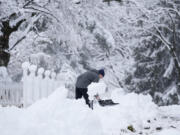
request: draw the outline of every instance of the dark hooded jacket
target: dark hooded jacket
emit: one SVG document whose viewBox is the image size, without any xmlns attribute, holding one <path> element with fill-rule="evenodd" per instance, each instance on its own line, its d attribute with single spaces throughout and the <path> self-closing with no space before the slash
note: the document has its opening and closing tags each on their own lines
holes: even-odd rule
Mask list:
<svg viewBox="0 0 180 135">
<path fill-rule="evenodd" d="M 87 88 L 88 86 L 89 85 L 93 82 L 99 82 L 99 75 L 98 70 L 91 70 L 89 71 L 88 71 L 82 74 L 77 78 L 76 87 L 77 88 Z"/>
</svg>

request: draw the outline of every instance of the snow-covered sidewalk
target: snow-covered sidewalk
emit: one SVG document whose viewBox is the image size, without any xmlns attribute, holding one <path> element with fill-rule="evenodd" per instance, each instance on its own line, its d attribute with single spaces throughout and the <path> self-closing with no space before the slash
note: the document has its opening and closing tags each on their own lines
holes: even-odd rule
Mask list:
<svg viewBox="0 0 180 135">
<path fill-rule="evenodd" d="M 147 135 L 180 135 L 180 106 L 158 107 L 150 100 L 152 100 L 150 96 L 138 95 L 134 93 L 126 94 L 121 91 L 121 89 L 114 90 L 114 92 L 112 95 L 113 100 L 120 103 L 119 105 L 110 107 L 101 107 L 96 103 L 93 110 L 89 109 L 86 104 L 85 106 L 84 100 L 76 100 L 66 99 L 67 91 L 64 87 L 59 87 L 52 95 L 37 102 L 31 106 L 25 109 L 21 109 L 13 107 L 0 108 L 0 135 L 132 135 L 140 134 Z M 135 132 L 132 132 L 126 128 L 129 126 L 135 128 Z"/>
</svg>

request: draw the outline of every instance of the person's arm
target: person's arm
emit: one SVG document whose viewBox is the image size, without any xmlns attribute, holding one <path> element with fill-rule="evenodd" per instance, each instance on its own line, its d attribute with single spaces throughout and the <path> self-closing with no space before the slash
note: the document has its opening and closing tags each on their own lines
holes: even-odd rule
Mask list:
<svg viewBox="0 0 180 135">
<path fill-rule="evenodd" d="M 95 82 L 99 82 L 99 76 L 98 75 L 94 77 L 96 78 L 92 81 Z"/>
<path fill-rule="evenodd" d="M 91 68 L 90 71 L 97 73 L 98 73 L 98 70 Z"/>
</svg>

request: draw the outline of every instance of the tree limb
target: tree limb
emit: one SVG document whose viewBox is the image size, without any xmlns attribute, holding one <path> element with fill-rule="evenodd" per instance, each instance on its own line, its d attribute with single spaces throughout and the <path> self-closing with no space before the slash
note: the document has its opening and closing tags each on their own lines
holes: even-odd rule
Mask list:
<svg viewBox="0 0 180 135">
<path fill-rule="evenodd" d="M 36 11 L 41 12 L 45 14 L 49 15 L 54 18 L 56 19 L 56 21 L 60 22 L 60 20 L 55 16 L 51 13 L 38 9 L 37 9 L 33 7 L 25 7 L 25 9 L 31 9 Z"/>
<path fill-rule="evenodd" d="M 24 6 L 23 4 L 23 8 L 24 8 L 34 1 L 35 0 L 30 0 L 26 2 Z"/>
<path fill-rule="evenodd" d="M 16 42 L 9 50 L 8 48 L 8 52 L 9 52 L 15 48 L 22 40 L 26 38 L 26 36 L 21 37 L 17 42 L 16 40 Z"/>
</svg>

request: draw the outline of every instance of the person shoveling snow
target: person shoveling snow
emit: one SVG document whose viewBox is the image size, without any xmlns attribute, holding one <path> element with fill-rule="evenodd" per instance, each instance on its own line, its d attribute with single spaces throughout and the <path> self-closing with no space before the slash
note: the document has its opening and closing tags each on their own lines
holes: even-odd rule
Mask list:
<svg viewBox="0 0 180 135">
<path fill-rule="evenodd" d="M 89 99 L 89 96 L 87 92 L 88 92 L 88 86 L 93 82 L 99 82 L 99 80 L 103 78 L 105 75 L 104 69 L 97 70 L 93 69 L 93 70 L 88 71 L 84 73 L 79 76 L 78 76 L 76 84 L 75 97 L 77 99 L 79 99 L 83 97 L 84 98 L 87 105 L 92 108 L 92 104 Z"/>
<path fill-rule="evenodd" d="M 84 98 L 87 105 L 92 109 L 93 109 L 93 101 L 90 101 L 89 99 L 88 90 L 88 86 L 93 82 L 99 82 L 100 78 L 101 80 L 105 75 L 104 69 L 97 70 L 93 69 L 93 70 L 88 71 L 84 73 L 79 76 L 78 76 L 76 84 L 75 98 L 78 99 L 82 98 L 82 97 Z M 101 106 L 110 105 L 112 105 L 117 104 L 115 103 L 111 100 L 101 100 L 98 94 L 94 96 L 97 101 L 98 101 Z"/>
</svg>

